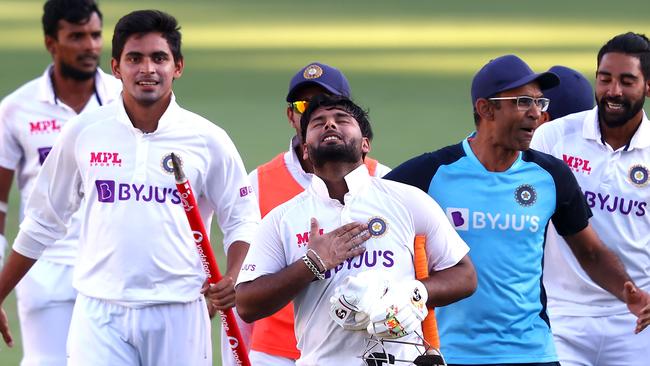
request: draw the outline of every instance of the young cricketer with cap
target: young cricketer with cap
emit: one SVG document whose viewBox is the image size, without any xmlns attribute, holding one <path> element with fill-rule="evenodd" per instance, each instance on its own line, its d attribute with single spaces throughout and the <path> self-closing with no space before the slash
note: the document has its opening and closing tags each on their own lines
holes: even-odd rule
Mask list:
<svg viewBox="0 0 650 366">
<path fill-rule="evenodd" d="M 643 110 L 644 101 L 650 94 L 650 43 L 644 35 L 632 33 L 618 35 L 607 42 L 598 53 L 595 92 L 597 104 L 595 108 L 559 119 L 542 126 L 535 134 L 531 146 L 564 160 L 582 188 L 586 199 L 593 212 L 592 225 L 607 246 L 620 257 L 628 272 L 639 288 L 650 291 L 650 217 L 647 206 L 650 201 L 650 122 Z M 576 366 L 581 365 L 603 366 L 618 365 L 641 366 L 650 363 L 650 334 L 647 330 L 639 334 L 634 334 L 650 322 L 650 308 L 637 320 L 637 312 L 621 304 L 616 297 L 600 288 L 578 264 L 564 241 L 550 226 L 547 237 L 544 284 L 548 291 L 549 311 L 559 358 L 562 365 Z"/>
<path fill-rule="evenodd" d="M 547 110 L 542 112 L 541 122 L 543 123 L 566 116 L 566 115 L 584 111 L 593 108 L 594 104 L 594 92 L 590 83 L 581 73 L 566 66 L 556 65 L 547 70 L 557 75 L 560 80 L 560 85 L 544 90 L 544 96 L 552 101 L 549 105 Z"/>
<path fill-rule="evenodd" d="M 288 151 L 278 154 L 275 158 L 252 171 L 249 177 L 258 196 L 262 218 L 277 206 L 287 201 L 304 190 L 310 184 L 313 171 L 313 163 L 303 156 L 303 147 L 301 135 L 300 119 L 312 98 L 319 94 L 326 94 L 350 97 L 351 93 L 349 84 L 343 73 L 336 68 L 326 64 L 315 62 L 300 69 L 291 79 L 286 99 L 287 103 L 286 115 L 290 125 L 295 130 L 295 134 L 291 139 Z M 293 365 L 300 354 L 296 347 L 293 317 L 293 304 L 291 303 L 278 312 L 268 317 L 255 322 L 251 343 L 251 360 L 262 364 L 285 365 Z M 383 177 L 390 169 L 365 155 L 364 162 L 372 176 Z M 371 140 L 372 134 L 364 136 Z"/>
<path fill-rule="evenodd" d="M 461 236 L 470 246 L 479 281 L 477 292 L 469 298 L 436 310 L 441 341 L 441 349 L 450 365 L 508 365 L 515 364 L 538 365 L 559 365 L 546 312 L 546 298 L 542 280 L 542 262 L 546 228 L 551 220 L 587 274 L 599 285 L 625 303 L 637 316 L 650 302 L 650 295 L 635 286 L 617 256 L 601 243 L 589 223 L 591 212 L 571 171 L 561 160 L 529 148 L 533 133 L 549 103 L 541 92 L 558 85 L 559 79 L 552 73 L 535 74 L 524 61 L 512 54 L 489 61 L 473 78 L 471 93 L 477 131 L 458 144 L 411 159 L 388 174 L 387 178 L 411 184 L 427 192 L 438 201 Z"/>
</svg>

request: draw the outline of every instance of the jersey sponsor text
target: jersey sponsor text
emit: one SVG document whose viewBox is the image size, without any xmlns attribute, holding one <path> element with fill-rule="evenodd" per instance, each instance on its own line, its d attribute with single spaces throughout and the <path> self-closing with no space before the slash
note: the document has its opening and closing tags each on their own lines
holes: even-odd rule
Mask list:
<svg viewBox="0 0 650 366">
<path fill-rule="evenodd" d="M 571 156 L 564 154 L 562 156 L 564 161 L 572 171 L 577 172 L 581 172 L 584 174 L 589 175 L 592 169 L 589 165 L 589 160 L 583 159 L 579 157 Z"/>
<path fill-rule="evenodd" d="M 628 199 L 626 198 L 608 194 L 602 194 L 598 192 L 585 191 L 584 193 L 586 201 L 590 208 L 595 208 L 613 213 L 618 212 L 624 215 L 628 215 L 632 214 L 641 217 L 646 214 L 646 210 L 647 202 Z"/>
<path fill-rule="evenodd" d="M 122 183 L 116 184 L 116 182 L 111 180 L 96 180 L 95 183 L 98 195 L 98 201 L 104 203 L 113 203 L 117 201 L 127 201 L 132 200 L 146 202 L 150 202 L 154 201 L 160 203 L 164 203 L 168 201 L 173 204 L 181 204 L 181 198 L 177 189 L 168 187 L 161 187 L 139 184 L 134 184 Z"/>
<path fill-rule="evenodd" d="M 540 219 L 538 215 L 530 215 L 503 213 L 495 213 L 478 211 L 474 211 L 470 213 L 468 208 L 457 208 L 447 207 L 446 213 L 449 220 L 458 231 L 467 231 L 471 229 L 478 230 L 522 231 L 527 230 L 534 233 L 538 231 Z"/>
<path fill-rule="evenodd" d="M 356 257 L 350 258 L 345 261 L 334 268 L 330 269 L 325 272 L 325 278 L 328 279 L 333 275 L 343 270 L 350 270 L 354 268 L 358 269 L 363 267 L 368 268 L 372 268 L 376 266 L 381 266 L 388 269 L 394 265 L 394 252 L 390 250 L 373 250 L 371 251 L 367 251 Z"/>
<path fill-rule="evenodd" d="M 56 133 L 60 132 L 61 128 L 61 124 L 59 124 L 55 118 L 51 120 L 35 121 L 30 121 L 29 126 L 30 134 Z"/>
<path fill-rule="evenodd" d="M 90 166 L 121 166 L 122 162 L 121 158 L 119 157 L 119 153 L 115 152 L 90 152 Z"/>
</svg>

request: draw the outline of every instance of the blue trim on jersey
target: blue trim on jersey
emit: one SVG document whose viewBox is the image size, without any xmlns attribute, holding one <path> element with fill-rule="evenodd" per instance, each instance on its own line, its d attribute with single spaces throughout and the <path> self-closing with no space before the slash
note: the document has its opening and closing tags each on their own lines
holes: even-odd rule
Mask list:
<svg viewBox="0 0 650 366">
<path fill-rule="evenodd" d="M 532 363 L 557 361 L 546 310 L 546 297 L 542 282 L 543 251 L 547 224 L 552 217 L 564 234 L 577 232 L 585 227 L 589 216 L 586 204 L 574 177 L 563 162 L 548 155 L 532 150 L 522 152 L 510 168 L 503 172 L 490 172 L 482 165 L 466 141 L 458 144 L 414 158 L 394 169 L 386 178 L 417 186 L 431 195 L 441 206 L 460 235 L 470 247 L 470 256 L 474 262 L 478 278 L 477 292 L 468 298 L 436 310 L 443 354 L 449 363 L 464 364 Z"/>
</svg>

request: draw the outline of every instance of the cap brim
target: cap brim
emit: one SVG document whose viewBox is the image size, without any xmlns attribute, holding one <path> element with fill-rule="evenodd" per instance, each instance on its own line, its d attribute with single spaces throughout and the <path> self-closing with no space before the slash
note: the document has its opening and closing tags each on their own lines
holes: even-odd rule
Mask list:
<svg viewBox="0 0 650 366">
<path fill-rule="evenodd" d="M 505 91 L 517 88 L 523 86 L 532 82 L 537 82 L 541 90 L 545 90 L 559 85 L 560 81 L 559 77 L 553 72 L 542 72 L 544 73 L 534 74 L 528 75 L 520 79 L 505 86 L 496 92 L 495 94 Z"/>
<path fill-rule="evenodd" d="M 301 88 L 307 85 L 316 85 L 321 87 L 325 89 L 330 93 L 336 95 L 340 95 L 340 91 L 336 90 L 325 83 L 315 80 L 306 80 L 295 85 L 289 92 L 286 97 L 286 101 L 289 102 L 294 101 L 296 92 Z"/>
</svg>

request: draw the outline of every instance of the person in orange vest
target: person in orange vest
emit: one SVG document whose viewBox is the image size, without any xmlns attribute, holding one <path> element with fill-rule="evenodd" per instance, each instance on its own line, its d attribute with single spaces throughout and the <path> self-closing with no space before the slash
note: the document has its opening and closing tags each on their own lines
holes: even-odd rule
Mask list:
<svg viewBox="0 0 650 366">
<path fill-rule="evenodd" d="M 313 167 L 311 162 L 303 158 L 302 143 L 300 128 L 300 119 L 311 98 L 319 94 L 324 94 L 351 97 L 350 85 L 343 73 L 336 68 L 322 63 L 314 62 L 300 69 L 291 79 L 286 100 L 288 104 L 286 111 L 287 118 L 296 133 L 291 139 L 289 150 L 276 155 L 273 159 L 252 171 L 249 177 L 255 191 L 258 195 L 261 215 L 264 216 L 277 206 L 287 201 L 303 191 L 311 182 Z M 250 358 L 253 365 L 271 365 L 275 366 L 294 365 L 300 354 L 296 346 L 296 338 L 294 332 L 294 321 L 293 306 L 291 303 L 273 315 L 255 322 L 252 334 L 250 348 Z M 366 156 L 363 160 L 372 176 L 381 177 L 389 172 L 389 168 Z M 372 139 L 371 130 L 366 137 Z"/>
</svg>

